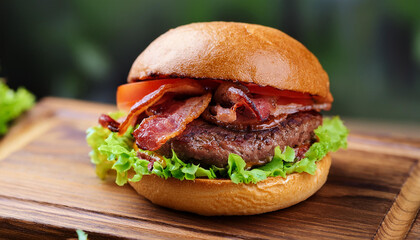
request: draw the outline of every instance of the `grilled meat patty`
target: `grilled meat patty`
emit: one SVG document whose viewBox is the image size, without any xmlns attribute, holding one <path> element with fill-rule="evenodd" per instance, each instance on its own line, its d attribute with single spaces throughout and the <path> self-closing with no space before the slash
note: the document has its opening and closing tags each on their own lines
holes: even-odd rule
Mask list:
<svg viewBox="0 0 420 240">
<path fill-rule="evenodd" d="M 206 166 L 214 165 L 218 167 L 225 167 L 228 163 L 228 157 L 230 153 L 235 153 L 242 157 L 247 164 L 247 167 L 251 167 L 265 164 L 271 160 L 274 154 L 274 148 L 279 145 L 282 150 L 287 146 L 294 148 L 311 144 L 315 139 L 314 131 L 318 126 L 322 124 L 322 117 L 320 113 L 313 111 L 308 112 L 299 112 L 294 114 L 288 115 L 286 119 L 279 123 L 277 127 L 271 129 L 258 131 L 242 132 L 230 130 L 211 124 L 200 119 L 195 120 L 189 124 L 182 134 L 170 140 L 157 151 L 167 157 L 171 157 L 171 149 L 173 149 L 179 158 L 185 161 L 189 161 Z"/>
</svg>

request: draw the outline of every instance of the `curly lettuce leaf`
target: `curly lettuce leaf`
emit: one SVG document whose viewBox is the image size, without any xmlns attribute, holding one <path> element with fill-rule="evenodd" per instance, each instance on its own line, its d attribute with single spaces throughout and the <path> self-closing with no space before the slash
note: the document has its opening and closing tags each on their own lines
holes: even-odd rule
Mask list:
<svg viewBox="0 0 420 240">
<path fill-rule="evenodd" d="M 134 143 L 134 139 L 132 136 L 133 128 L 130 128 L 122 137 L 100 126 L 93 127 L 87 130 L 87 142 L 93 149 L 90 154 L 93 163 L 96 164 L 96 172 L 100 178 L 104 178 L 109 170 L 115 170 L 117 175 L 116 182 L 119 186 L 131 181 L 135 182 L 141 180 L 143 175 L 154 174 L 165 179 L 172 177 L 182 180 L 194 180 L 195 178 L 202 177 L 211 179 L 218 178 L 229 178 L 235 183 L 256 183 L 270 177 L 275 177 L 280 176 L 285 178 L 287 174 L 305 172 L 310 174 L 314 174 L 316 170 L 316 162 L 322 159 L 327 153 L 336 151 L 340 148 L 346 148 L 348 131 L 341 121 L 337 116 L 331 119 L 325 117 L 323 125 L 316 129 L 315 133 L 319 140 L 318 142 L 313 144 L 307 152 L 304 158 L 298 161 L 295 156 L 296 154 L 293 148 L 287 146 L 283 151 L 278 147 L 275 148 L 273 159 L 268 163 L 260 167 L 252 169 L 248 169 L 244 160 L 238 155 L 234 154 L 230 154 L 228 158 L 228 166 L 225 168 L 220 168 L 213 166 L 207 169 L 191 163 L 186 163 L 179 158 L 174 151 L 171 158 L 162 157 L 162 162 L 157 161 L 153 163 L 153 168 L 150 172 L 148 168 L 149 161 L 138 158 L 136 150 L 133 149 Z M 136 174 L 129 180 L 127 172 L 132 169 Z M 157 153 L 141 150 L 137 150 L 149 155 L 154 155 Z M 113 118 L 119 118 L 115 114 Z"/>
<path fill-rule="evenodd" d="M 128 172 L 132 167 L 136 172 L 135 180 L 136 179 L 140 180 L 142 176 L 148 174 L 147 168 L 148 160 L 139 159 L 137 156 L 136 150 L 133 149 L 134 140 L 132 136 L 133 129 L 131 126 L 124 135 L 120 136 L 116 133 L 111 132 L 104 142 L 98 149 L 98 153 L 102 156 L 106 156 L 106 160 L 113 163 L 111 169 L 115 170 L 117 175 L 116 179 L 116 183 L 121 186 L 128 182 Z"/>
<path fill-rule="evenodd" d="M 105 145 L 105 141 L 108 137 L 110 135 L 111 131 L 98 125 L 99 126 L 92 127 L 87 130 L 87 135 L 86 139 L 88 144 L 92 149 L 89 154 L 92 163 L 96 165 L 96 173 L 99 178 L 104 179 L 114 163 L 111 161 L 107 161 L 107 156 L 100 153 L 98 149 L 103 145 Z"/>
<path fill-rule="evenodd" d="M 12 120 L 16 118 L 24 112 L 32 107 L 35 101 L 35 96 L 28 91 L 24 88 L 19 88 L 15 91 L 11 90 L 0 78 L 0 135 L 5 134 L 8 130 L 8 123 Z"/>
<path fill-rule="evenodd" d="M 328 152 L 334 152 L 341 148 L 347 148 L 347 136 L 349 132 L 347 128 L 344 125 L 340 118 L 336 116 L 337 117 L 331 118 L 324 118 L 323 125 L 319 127 L 314 131 L 319 140 L 318 142 L 314 143 L 306 153 L 305 156 L 310 159 L 314 159 L 319 160 L 323 158 Z"/>
<path fill-rule="evenodd" d="M 172 151 L 172 158 L 167 158 L 163 157 L 165 160 L 166 167 L 163 167 L 161 163 L 155 161 L 152 172 L 157 175 L 166 179 L 169 177 L 173 177 L 182 180 L 186 179 L 187 180 L 193 180 L 197 177 L 206 177 L 210 179 L 216 178 L 215 172 L 211 169 L 205 169 L 197 165 L 190 163 L 185 163 L 177 157 L 176 153 Z"/>
<path fill-rule="evenodd" d="M 228 174 L 233 183 L 256 183 L 263 180 L 267 178 L 267 175 L 265 171 L 259 169 L 245 170 L 246 164 L 244 160 L 239 155 L 235 154 L 230 154 L 228 158 Z"/>
</svg>

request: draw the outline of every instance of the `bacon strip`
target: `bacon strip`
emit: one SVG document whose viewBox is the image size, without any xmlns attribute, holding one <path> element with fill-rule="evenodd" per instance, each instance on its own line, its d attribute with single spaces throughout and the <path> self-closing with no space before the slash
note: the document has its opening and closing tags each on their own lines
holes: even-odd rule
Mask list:
<svg viewBox="0 0 420 240">
<path fill-rule="evenodd" d="M 99 118 L 98 122 L 102 127 L 107 128 L 113 132 L 118 132 L 120 124 L 120 123 L 115 120 L 108 115 L 104 114 L 102 114 Z"/>
<path fill-rule="evenodd" d="M 283 105 L 277 105 L 273 111 L 272 110 L 272 115 L 276 116 L 282 114 L 291 114 L 302 111 L 309 111 L 314 110 L 318 111 L 323 110 L 330 110 L 331 106 L 331 103 L 318 103 L 309 105 L 305 105 L 294 103 L 289 103 L 291 104 Z"/>
<path fill-rule="evenodd" d="M 206 120 L 217 125 L 236 130 L 255 130 L 268 129 L 276 126 L 277 119 L 281 119 L 288 115 L 301 111 L 312 111 L 329 110 L 332 104 L 328 103 L 319 103 L 310 97 L 306 98 L 292 98 L 281 96 L 265 96 L 257 95 L 254 97 L 242 97 L 242 94 L 236 95 L 231 91 L 233 83 L 223 83 L 217 90 L 214 97 L 217 104 L 214 106 L 209 107 L 209 111 L 204 112 L 203 117 Z M 253 113 L 254 117 L 247 114 L 251 111 L 242 111 L 238 113 L 238 109 L 237 105 L 243 104 L 243 100 L 247 102 L 245 110 L 257 109 Z M 237 88 L 233 89 L 243 90 L 243 94 L 245 94 L 246 89 L 244 90 Z M 238 100 L 238 104 L 234 102 Z M 258 118 L 256 113 L 258 113 Z"/>
<path fill-rule="evenodd" d="M 287 114 L 280 115 L 275 117 L 271 116 L 265 121 L 263 122 L 258 121 L 256 118 L 239 118 L 232 122 L 227 122 L 221 121 L 219 115 L 214 116 L 206 109 L 201 116 L 204 119 L 209 122 L 219 126 L 225 127 L 225 128 L 237 131 L 256 131 L 274 128 L 282 121 L 287 118 Z M 237 113 L 233 112 L 235 115 Z M 222 119 L 225 120 L 227 119 Z"/>
<path fill-rule="evenodd" d="M 132 106 L 128 115 L 124 121 L 119 128 L 119 134 L 124 134 L 127 130 L 129 126 L 134 126 L 137 120 L 137 117 L 142 113 L 148 108 L 153 105 L 161 99 L 165 93 L 173 92 L 171 93 L 184 94 L 195 95 L 204 94 L 205 92 L 204 88 L 200 84 L 193 80 L 188 79 L 184 79 L 170 84 L 165 84 L 161 86 L 156 90 L 147 95 L 139 101 Z"/>
<path fill-rule="evenodd" d="M 251 99 L 247 94 L 249 91 L 245 86 L 237 84 L 231 83 L 222 83 L 218 88 L 215 93 L 214 97 L 216 102 L 226 105 L 226 104 L 231 105 L 231 109 L 234 113 L 240 107 L 244 106 L 252 112 L 257 119 L 261 121 L 266 119 L 269 116 L 262 116 L 260 112 L 254 103 Z"/>
<path fill-rule="evenodd" d="M 170 139 L 177 136 L 185 130 L 187 124 L 200 116 L 210 103 L 212 94 L 208 93 L 202 96 L 190 98 L 183 102 L 169 105 L 169 103 L 165 103 L 170 106 L 166 111 L 162 111 L 162 113 L 154 115 L 144 119 L 136 130 L 134 131 L 133 136 L 135 137 L 137 146 L 142 149 L 153 151 L 158 149 L 166 142 Z"/>
</svg>

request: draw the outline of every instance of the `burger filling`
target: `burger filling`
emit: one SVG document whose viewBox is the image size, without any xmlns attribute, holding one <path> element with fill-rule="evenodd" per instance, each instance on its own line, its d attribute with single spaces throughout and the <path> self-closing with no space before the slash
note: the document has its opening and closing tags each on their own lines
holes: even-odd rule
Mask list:
<svg viewBox="0 0 420 240">
<path fill-rule="evenodd" d="M 102 115 L 99 120 L 100 126 L 89 129 L 87 139 L 93 150 L 91 154 L 92 160 L 97 166 L 97 172 L 102 178 L 110 168 L 117 171 L 117 183 L 121 185 L 128 181 L 128 171 L 135 172 L 131 181 L 139 181 L 143 175 L 154 174 L 165 178 L 170 177 L 192 180 L 199 177 L 212 178 L 229 178 L 236 183 L 255 183 L 271 176 L 283 176 L 295 172 L 315 173 L 316 163 L 329 152 L 346 146 L 347 130 L 338 118 L 326 119 L 323 124 L 320 110 L 330 110 L 330 100 L 307 94 L 280 90 L 269 87 L 262 87 L 251 84 L 243 84 L 217 80 L 179 79 L 175 81 L 157 80 L 124 85 L 119 88 L 117 99 L 125 99 L 117 105 L 130 107 L 127 114 Z M 146 86 L 151 89 L 136 99 L 124 89 L 132 89 L 138 85 L 143 92 Z"/>
<path fill-rule="evenodd" d="M 312 111 L 310 112 L 300 112 L 289 115 L 275 127 L 263 130 L 242 132 L 224 128 L 207 122 L 201 119 L 198 119 L 189 124 L 185 130 L 178 136 L 170 140 L 157 151 L 167 157 L 172 157 L 172 150 L 177 153 L 179 158 L 188 161 L 207 166 L 227 167 L 228 163 L 228 157 L 231 152 L 242 157 L 248 168 L 264 165 L 272 160 L 275 147 L 279 146 L 281 150 L 289 146 L 297 152 L 296 157 L 300 160 L 309 148 L 316 140 L 314 131 L 322 122 L 322 117 L 318 112 Z"/>
</svg>

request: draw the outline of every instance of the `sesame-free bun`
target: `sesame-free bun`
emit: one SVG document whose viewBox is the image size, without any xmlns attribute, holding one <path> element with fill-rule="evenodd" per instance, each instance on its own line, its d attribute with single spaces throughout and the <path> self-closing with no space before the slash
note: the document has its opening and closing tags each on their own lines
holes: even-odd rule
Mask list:
<svg viewBox="0 0 420 240">
<path fill-rule="evenodd" d="M 210 179 L 180 180 L 173 178 L 164 179 L 154 175 L 146 175 L 138 182 L 129 182 L 130 185 L 141 195 L 148 199 L 155 204 L 178 210 L 191 212 L 203 215 L 247 215 L 258 214 L 282 209 L 298 203 L 308 198 L 321 188 L 326 181 L 331 163 L 331 157 L 328 155 L 317 163 L 317 169 L 314 175 L 306 173 L 294 173 L 289 175 L 285 178 L 279 177 L 270 177 L 255 184 L 235 184 L 230 180 Z"/>
<path fill-rule="evenodd" d="M 259 25 L 233 22 L 208 22 L 206 23 L 195 23 L 178 27 L 170 30 L 153 41 L 138 57 L 133 64 L 128 77 L 128 82 L 133 82 L 150 79 L 184 77 L 202 79 L 217 79 L 253 83 L 263 86 L 269 86 L 284 90 L 289 90 L 311 94 L 324 98 L 328 101 L 333 101 L 329 89 L 329 78 L 316 57 L 303 45 L 286 34 L 276 29 Z"/>
</svg>

